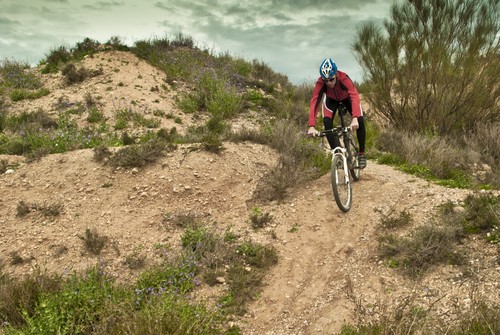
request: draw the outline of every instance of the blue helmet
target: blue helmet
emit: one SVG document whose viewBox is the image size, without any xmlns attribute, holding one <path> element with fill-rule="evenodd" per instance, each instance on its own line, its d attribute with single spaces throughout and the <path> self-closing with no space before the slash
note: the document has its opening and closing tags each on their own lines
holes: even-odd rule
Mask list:
<svg viewBox="0 0 500 335">
<path fill-rule="evenodd" d="M 328 59 L 323 60 L 319 68 L 319 72 L 322 78 L 326 80 L 330 79 L 335 75 L 337 71 L 337 67 L 335 63 L 331 58 L 326 58 Z"/>
</svg>

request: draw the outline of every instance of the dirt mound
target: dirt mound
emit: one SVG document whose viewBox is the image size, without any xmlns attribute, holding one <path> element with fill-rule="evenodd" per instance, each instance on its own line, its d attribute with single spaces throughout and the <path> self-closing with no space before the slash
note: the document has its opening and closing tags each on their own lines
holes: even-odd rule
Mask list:
<svg viewBox="0 0 500 335">
<path fill-rule="evenodd" d="M 277 247 L 280 262 L 271 270 L 262 293 L 239 323 L 244 334 L 335 334 L 342 324 L 353 320 L 354 312 L 364 305 L 366 315 L 375 315 L 381 311 L 374 307 L 393 304 L 403 297 L 411 295 L 420 303 L 434 306 L 443 315 L 449 314 L 453 306 L 469 306 L 471 291 L 497 298 L 500 287 L 500 267 L 496 262 L 496 248 L 479 240 L 470 240 L 473 273 L 465 275 L 458 267 L 446 266 L 436 269 L 417 284 L 385 266 L 376 256 L 376 233 L 381 215 L 393 210 L 407 210 L 420 223 L 431 219 L 434 207 L 447 201 L 460 201 L 469 191 L 443 188 L 370 161 L 361 178 L 354 186 L 354 205 L 350 212 L 342 213 L 336 206 L 331 193 L 328 175 L 294 190 L 284 202 L 262 206 L 261 210 L 272 214 L 271 226 L 259 230 L 251 229 L 249 201 L 261 176 L 277 162 L 277 154 L 267 147 L 251 143 L 224 143 L 225 150 L 219 154 L 191 150 L 190 146 L 183 146 L 161 158 L 154 165 L 139 169 L 113 169 L 93 161 L 93 150 L 82 150 L 47 156 L 39 161 L 27 165 L 20 157 L 0 156 L 11 163 L 18 161 L 20 165 L 11 173 L 0 175 L 0 219 L 1 257 L 5 262 L 17 254 L 23 261 L 16 265 L 7 262 L 4 271 L 13 275 L 24 275 L 38 268 L 61 273 L 84 269 L 100 261 L 117 280 L 128 280 L 138 274 L 127 266 L 127 257 L 139 252 L 145 255 L 148 265 L 156 261 L 156 244 L 178 246 L 179 237 L 167 219 L 169 215 L 188 213 L 199 216 L 222 230 L 229 226 L 239 234 Z M 51 94 L 38 100 L 17 102 L 10 107 L 12 112 L 42 108 L 57 113 L 57 107 L 63 100 L 70 103 L 83 102 L 88 94 L 97 100 L 106 117 L 112 121 L 117 110 L 131 105 L 146 115 L 159 110 L 174 117 L 161 118 L 162 127 L 176 127 L 181 132 L 197 120 L 176 110 L 174 100 L 178 93 L 169 87 L 162 73 L 129 53 L 109 52 L 87 59 L 82 63 L 89 68 L 103 68 L 103 74 L 78 85 L 67 87 L 59 75 L 45 76 Z M 81 241 L 88 228 L 108 238 L 110 242 L 99 258 L 88 253 Z M 62 205 L 60 216 L 49 217 L 36 210 L 20 218 L 18 214 L 20 202 L 42 206 Z"/>
</svg>

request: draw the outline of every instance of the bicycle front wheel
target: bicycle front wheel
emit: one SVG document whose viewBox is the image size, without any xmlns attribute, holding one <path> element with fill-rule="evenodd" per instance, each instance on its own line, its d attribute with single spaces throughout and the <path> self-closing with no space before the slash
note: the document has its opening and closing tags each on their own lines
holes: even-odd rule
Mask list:
<svg viewBox="0 0 500 335">
<path fill-rule="evenodd" d="M 344 169 L 343 160 L 341 155 L 334 155 L 332 162 L 331 171 L 331 180 L 332 188 L 335 200 L 339 208 L 344 212 L 346 212 L 350 210 L 352 202 L 352 186 L 350 182 L 349 175 L 349 171 Z"/>
</svg>

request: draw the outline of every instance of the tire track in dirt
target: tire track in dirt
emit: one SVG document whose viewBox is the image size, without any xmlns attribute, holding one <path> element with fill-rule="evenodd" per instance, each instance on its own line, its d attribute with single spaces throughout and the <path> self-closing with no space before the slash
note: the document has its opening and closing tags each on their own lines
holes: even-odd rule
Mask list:
<svg viewBox="0 0 500 335">
<path fill-rule="evenodd" d="M 383 297 L 389 285 L 399 285 L 400 278 L 394 275 L 376 259 L 376 231 L 382 213 L 386 214 L 392 209 L 399 211 L 406 210 L 423 220 L 430 215 L 432 207 L 447 200 L 461 200 L 469 191 L 443 188 L 385 166 L 370 162 L 369 166 L 362 172 L 362 179 L 354 184 L 353 208 L 347 213 L 342 213 L 337 207 L 332 196 L 329 174 L 311 183 L 304 189 L 298 190 L 284 203 L 277 206 L 273 213 L 276 223 L 275 231 L 279 241 L 278 248 L 280 255 L 280 262 L 271 272 L 266 281 L 266 286 L 258 299 L 251 306 L 243 327 L 245 334 L 336 334 L 343 324 L 353 321 L 356 302 L 375 302 Z M 290 232 L 292 227 L 299 227 L 295 233 Z"/>
</svg>

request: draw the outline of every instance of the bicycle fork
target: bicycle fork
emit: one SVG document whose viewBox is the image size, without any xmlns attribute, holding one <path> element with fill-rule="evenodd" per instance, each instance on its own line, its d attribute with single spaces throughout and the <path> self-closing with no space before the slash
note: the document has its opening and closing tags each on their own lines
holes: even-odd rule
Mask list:
<svg viewBox="0 0 500 335">
<path fill-rule="evenodd" d="M 343 159 L 341 159 L 343 165 L 344 173 L 345 184 L 348 185 L 350 182 L 349 177 L 349 173 L 348 164 L 346 156 L 347 149 L 342 147 L 336 147 L 332 152 L 332 163 L 333 165 L 333 160 L 335 156 L 339 156 Z M 336 178 L 338 177 L 336 174 Z"/>
</svg>

